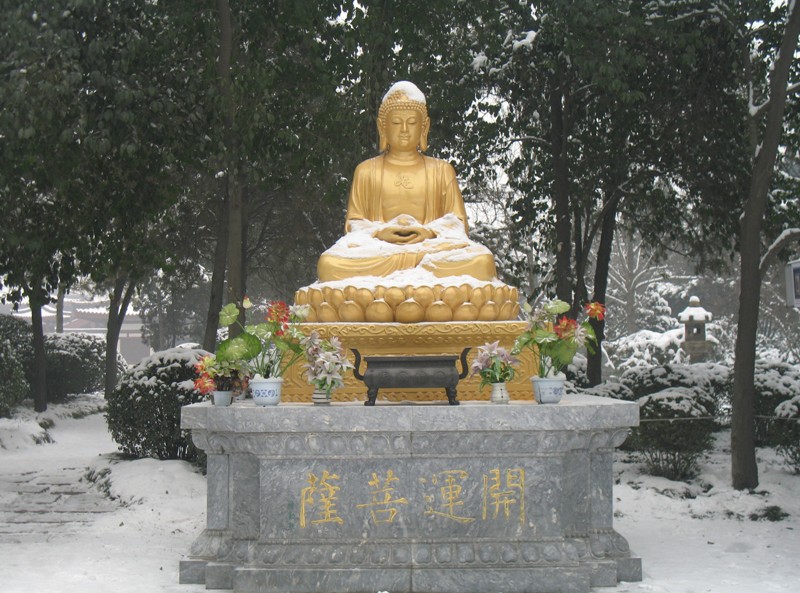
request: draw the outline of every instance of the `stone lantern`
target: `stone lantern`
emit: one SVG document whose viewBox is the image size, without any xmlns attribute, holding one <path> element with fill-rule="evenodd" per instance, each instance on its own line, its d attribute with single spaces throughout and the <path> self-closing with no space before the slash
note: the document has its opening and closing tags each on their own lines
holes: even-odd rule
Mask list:
<svg viewBox="0 0 800 593">
<path fill-rule="evenodd" d="M 713 351 L 713 344 L 706 338 L 706 324 L 712 320 L 712 314 L 703 308 L 700 304 L 700 300 L 697 296 L 692 296 L 689 302 L 689 306 L 678 315 L 678 320 L 684 324 L 684 340 L 682 347 L 689 356 L 692 362 L 701 362 L 706 360 Z"/>
</svg>

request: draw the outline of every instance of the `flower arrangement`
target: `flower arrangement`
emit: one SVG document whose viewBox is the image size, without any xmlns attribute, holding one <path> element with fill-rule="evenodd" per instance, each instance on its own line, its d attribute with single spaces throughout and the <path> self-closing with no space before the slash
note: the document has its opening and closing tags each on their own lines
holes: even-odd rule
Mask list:
<svg viewBox="0 0 800 593">
<path fill-rule="evenodd" d="M 244 328 L 246 333 L 256 337 L 259 341 L 260 349 L 250 360 L 248 367 L 254 375 L 266 378 L 283 376 L 287 369 L 299 361 L 303 354 L 303 349 L 301 345 L 302 333 L 296 325 L 308 316 L 309 306 L 290 307 L 284 301 L 270 301 L 267 305 L 265 321 L 255 325 L 248 325 Z"/>
<path fill-rule="evenodd" d="M 231 302 L 220 310 L 220 327 L 238 324 L 243 331 L 239 335 L 222 341 L 217 347 L 216 354 L 207 355 L 196 366 L 197 378 L 195 382 L 195 388 L 205 394 L 215 390 L 229 390 L 240 386 L 251 375 L 270 377 L 280 376 L 303 355 L 299 341 L 302 335 L 295 324 L 303 319 L 307 313 L 307 308 L 291 308 L 283 301 L 273 301 L 267 304 L 265 323 L 244 326 L 238 321 L 240 308 L 245 311 L 253 307 L 250 299 L 245 297 L 241 305 Z"/>
<path fill-rule="evenodd" d="M 344 373 L 354 367 L 346 357 L 345 352 L 338 338 L 334 336 L 327 340 L 322 339 L 317 331 L 313 331 L 301 340 L 307 362 L 305 366 L 307 380 L 318 390 L 325 391 L 327 397 L 330 398 L 332 390 L 343 386 Z"/>
<path fill-rule="evenodd" d="M 510 381 L 514 378 L 515 374 L 514 365 L 519 363 L 518 359 L 514 358 L 507 350 L 499 345 L 499 341 L 498 341 L 478 347 L 478 352 L 471 365 L 471 371 L 473 375 L 478 374 L 481 378 L 480 386 L 481 390 L 485 385 L 496 383 L 502 383 Z"/>
<path fill-rule="evenodd" d="M 571 363 L 578 349 L 584 346 L 591 352 L 596 341 L 595 333 L 588 320 L 580 323 L 564 314 L 571 308 L 566 302 L 556 299 L 546 303 L 532 314 L 529 305 L 527 308 L 529 329 L 517 338 L 513 352 L 518 353 L 527 348 L 533 350 L 538 349 L 539 361 L 539 377 L 554 377 L 561 373 L 566 366 Z M 585 305 L 584 310 L 590 319 L 602 320 L 605 315 L 605 307 L 600 303 L 592 302 Z"/>
<path fill-rule="evenodd" d="M 203 357 L 195 366 L 197 377 L 194 382 L 195 389 L 205 395 L 209 394 L 214 391 L 229 391 L 241 386 L 246 376 L 240 364 L 233 361 L 221 360 L 211 353 Z"/>
</svg>

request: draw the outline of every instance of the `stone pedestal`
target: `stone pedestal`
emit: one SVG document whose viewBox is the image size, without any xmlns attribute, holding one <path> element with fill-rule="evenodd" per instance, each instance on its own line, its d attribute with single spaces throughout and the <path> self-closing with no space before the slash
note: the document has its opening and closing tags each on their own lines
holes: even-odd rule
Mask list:
<svg viewBox="0 0 800 593">
<path fill-rule="evenodd" d="M 638 404 L 585 396 L 567 396 L 560 404 L 547 406 L 521 400 L 502 406 L 470 401 L 456 407 L 432 404 L 403 405 L 380 403 L 371 409 L 359 403 L 315 407 L 310 404 L 284 404 L 268 410 L 243 402 L 224 409 L 200 403 L 183 408 L 182 428 L 191 429 L 194 442 L 208 454 L 208 527 L 195 541 L 180 568 L 181 583 L 205 583 L 208 589 L 232 589 L 236 592 L 359 593 L 392 592 L 484 593 L 587 592 L 591 587 L 615 585 L 619 580 L 641 580 L 641 560 L 631 555 L 626 540 L 613 530 L 612 453 L 638 421 Z"/>
</svg>

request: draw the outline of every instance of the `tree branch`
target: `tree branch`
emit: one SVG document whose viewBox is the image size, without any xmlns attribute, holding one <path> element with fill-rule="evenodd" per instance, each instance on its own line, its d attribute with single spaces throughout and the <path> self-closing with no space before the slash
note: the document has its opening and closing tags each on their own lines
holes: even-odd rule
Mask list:
<svg viewBox="0 0 800 593">
<path fill-rule="evenodd" d="M 544 146 L 549 146 L 550 144 L 548 141 L 542 138 L 534 136 L 522 136 L 518 137 L 512 138 L 506 143 L 505 148 L 509 148 L 513 144 L 519 142 L 531 141 Z"/>
<path fill-rule="evenodd" d="M 783 231 L 779 237 L 772 243 L 761 259 L 759 267 L 759 271 L 762 281 L 765 277 L 766 273 L 781 250 L 789 244 L 795 241 L 800 241 L 800 228 L 791 228 Z"/>
</svg>

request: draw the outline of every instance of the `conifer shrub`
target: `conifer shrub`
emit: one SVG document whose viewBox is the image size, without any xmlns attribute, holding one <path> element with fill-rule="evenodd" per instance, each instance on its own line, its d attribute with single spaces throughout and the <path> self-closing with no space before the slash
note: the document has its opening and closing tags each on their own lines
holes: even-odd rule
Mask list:
<svg viewBox="0 0 800 593">
<path fill-rule="evenodd" d="M 202 401 L 204 397 L 200 392 L 194 389 L 195 365 L 208 352 L 198 349 L 176 348 L 155 353 L 124 373 L 118 386 L 108 399 L 107 412 L 107 421 L 111 435 L 123 453 L 139 458 L 150 457 L 161 459 L 180 459 L 192 462 L 201 467 L 205 467 L 205 454 L 191 443 L 189 431 L 180 430 L 180 411 L 182 406 Z"/>
<path fill-rule="evenodd" d="M 32 330 L 29 323 L 9 315 L 0 315 L 0 378 L 0 417 L 9 417 L 13 408 L 30 396 L 30 375 L 33 356 Z"/>
<path fill-rule="evenodd" d="M 72 333 L 49 334 L 45 336 L 45 350 L 47 362 L 47 372 L 46 377 L 48 402 L 62 402 L 69 394 L 81 394 L 94 392 L 102 389 L 104 385 L 106 342 L 104 338 L 90 334 Z M 118 365 L 124 365 L 120 357 Z"/>
<path fill-rule="evenodd" d="M 610 380 L 596 386 L 579 390 L 581 392 L 590 395 L 602 397 L 606 397 L 626 401 L 636 401 L 636 398 L 632 390 L 624 384 L 617 381 Z"/>
<path fill-rule="evenodd" d="M 716 427 L 711 415 L 716 403 L 713 398 L 700 389 L 679 386 L 671 387 L 639 398 L 640 416 L 640 426 L 633 429 L 627 445 L 642 455 L 648 473 L 674 480 L 683 480 L 696 476 L 698 459 L 713 445 L 713 433 Z"/>
<path fill-rule="evenodd" d="M 800 370 L 795 366 L 776 360 L 756 360 L 754 379 L 755 395 L 755 440 L 757 446 L 767 446 L 778 447 L 785 442 L 788 436 L 784 434 L 787 430 L 791 433 L 793 423 L 786 421 L 783 417 L 777 418 L 776 410 L 784 402 L 791 399 L 800 392 Z"/>
<path fill-rule="evenodd" d="M 629 388 L 640 407 L 640 426 L 634 429 L 625 444 L 625 449 L 637 451 L 644 459 L 646 470 L 651 474 L 677 480 L 690 478 L 696 473 L 698 459 L 713 446 L 713 433 L 728 414 L 729 404 L 728 380 L 730 372 L 727 366 L 711 363 L 698 363 L 631 368 L 624 373 L 619 381 Z"/>
<path fill-rule="evenodd" d="M 774 428 L 774 436 L 776 443 L 776 450 L 784 459 L 788 467 L 795 473 L 800 474 L 800 390 L 795 396 L 779 404 L 775 411 L 776 418 Z"/>
<path fill-rule="evenodd" d="M 714 363 L 698 363 L 694 364 L 684 364 L 634 367 L 624 372 L 620 378 L 620 382 L 630 388 L 636 400 L 660 392 L 666 389 L 680 387 L 691 388 L 703 396 L 704 405 L 708 410 L 710 415 L 722 420 L 728 415 L 730 386 L 729 380 L 731 373 L 727 366 Z"/>
</svg>

